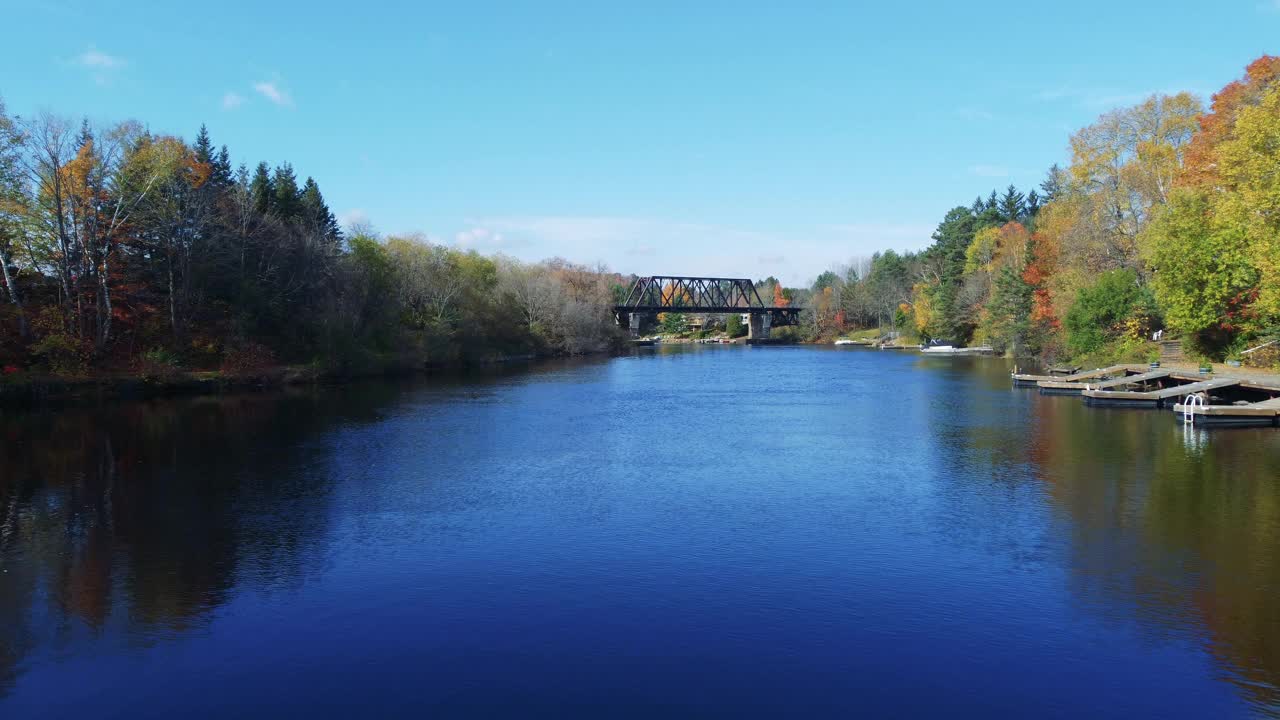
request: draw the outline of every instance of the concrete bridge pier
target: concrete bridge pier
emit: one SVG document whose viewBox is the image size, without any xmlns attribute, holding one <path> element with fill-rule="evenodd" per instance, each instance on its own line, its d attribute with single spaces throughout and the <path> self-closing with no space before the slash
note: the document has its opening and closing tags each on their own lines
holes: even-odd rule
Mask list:
<svg viewBox="0 0 1280 720">
<path fill-rule="evenodd" d="M 771 315 L 768 313 L 751 313 L 749 316 L 748 329 L 748 340 L 761 340 L 768 339 L 771 323 Z"/>
<path fill-rule="evenodd" d="M 628 322 L 630 331 L 631 338 L 640 338 L 641 318 L 639 313 L 630 313 Z"/>
</svg>

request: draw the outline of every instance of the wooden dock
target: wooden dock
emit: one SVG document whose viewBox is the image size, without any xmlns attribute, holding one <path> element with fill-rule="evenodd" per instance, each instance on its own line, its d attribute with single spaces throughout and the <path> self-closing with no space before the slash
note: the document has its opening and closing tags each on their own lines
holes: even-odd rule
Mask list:
<svg viewBox="0 0 1280 720">
<path fill-rule="evenodd" d="M 1040 375 L 1013 373 L 1014 386 L 1039 388 L 1042 394 L 1081 395 L 1088 406 L 1172 408 L 1190 422 L 1208 426 L 1280 426 L 1280 376 L 1240 374 L 1217 375 L 1201 373 L 1191 369 L 1151 368 L 1146 365 L 1117 365 L 1068 375 Z M 1184 400 L 1194 394 L 1199 396 L 1193 403 Z"/>
<path fill-rule="evenodd" d="M 1242 382 L 1239 378 L 1231 378 L 1225 377 L 1206 380 L 1197 380 L 1195 375 L 1169 373 L 1168 378 L 1187 381 L 1182 384 L 1146 391 L 1132 391 L 1101 389 L 1087 389 L 1082 392 L 1086 403 L 1091 405 L 1164 407 L 1169 401 L 1199 393 L 1207 393 L 1211 391 L 1238 385 Z"/>
<path fill-rule="evenodd" d="M 1170 377 L 1175 371 L 1167 369 L 1159 369 L 1146 372 L 1140 372 L 1133 366 L 1126 366 L 1126 372 L 1134 374 L 1114 374 L 1096 380 L 1089 378 L 1069 382 L 1059 381 L 1042 381 L 1038 383 L 1042 394 L 1078 394 L 1083 395 L 1092 390 L 1104 390 L 1112 388 L 1121 388 L 1136 385 L 1141 385 Z"/>
<path fill-rule="evenodd" d="M 1117 365 L 1109 367 L 1065 375 L 1052 374 L 1048 375 L 1024 374 L 1016 373 L 1012 375 L 1015 386 L 1024 387 L 1038 387 L 1045 388 L 1044 383 L 1051 383 L 1050 390 L 1062 389 L 1068 392 L 1062 394 L 1075 394 L 1079 389 L 1083 389 L 1082 381 L 1107 378 L 1130 373 L 1136 374 L 1146 370 L 1148 366 L 1134 365 Z M 1073 383 L 1082 383 L 1077 386 Z"/>
<path fill-rule="evenodd" d="M 1253 403 L 1227 405 L 1175 404 L 1174 409 L 1181 417 L 1188 418 L 1195 424 L 1218 426 L 1273 426 L 1280 425 L 1280 397 Z"/>
</svg>

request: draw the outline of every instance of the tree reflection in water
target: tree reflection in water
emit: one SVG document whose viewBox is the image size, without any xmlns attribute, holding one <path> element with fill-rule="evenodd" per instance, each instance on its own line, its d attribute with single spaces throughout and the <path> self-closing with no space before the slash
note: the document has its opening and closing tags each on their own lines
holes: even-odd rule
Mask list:
<svg viewBox="0 0 1280 720">
<path fill-rule="evenodd" d="M 1028 446 L 1054 504 L 1069 518 L 1079 591 L 1086 598 L 1097 592 L 1120 595 L 1140 613 L 1143 627 L 1153 632 L 1198 631 L 1212 639 L 1209 647 L 1227 677 L 1256 705 L 1275 711 L 1280 701 L 1280 605 L 1276 598 L 1280 575 L 1280 435 L 1272 429 L 1229 429 L 1212 431 L 1184 426 L 1168 411 L 1103 410 L 1045 397 L 1037 403 L 1038 440 Z"/>
<path fill-rule="evenodd" d="M 372 419 L 393 388 L 374 384 L 367 392 L 335 394 L 311 392 L 133 403 L 97 409 L 72 408 L 27 415 L 6 414 L 0 425 L 0 564 L 4 571 L 0 603 L 0 695 L 16 678 L 24 655 L 37 647 L 60 649 L 91 641 L 110 630 L 132 639 L 154 639 L 199 628 L 239 582 L 298 582 L 316 569 L 313 550 L 324 533 L 330 479 L 324 471 L 324 444 L 303 441 L 337 423 Z"/>
</svg>

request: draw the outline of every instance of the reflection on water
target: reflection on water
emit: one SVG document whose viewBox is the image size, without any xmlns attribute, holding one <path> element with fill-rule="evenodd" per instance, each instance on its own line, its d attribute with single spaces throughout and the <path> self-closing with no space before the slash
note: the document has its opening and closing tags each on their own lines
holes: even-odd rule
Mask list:
<svg viewBox="0 0 1280 720">
<path fill-rule="evenodd" d="M 1168 631 L 1200 631 L 1219 664 L 1219 671 L 1261 710 L 1280 708 L 1280 601 L 1280 514 L 1280 434 L 1271 429 L 1208 430 L 1186 425 L 1170 411 L 1092 409 L 1042 398 L 1036 404 L 1040 421 L 1036 458 L 1056 508 L 1067 515 L 1078 574 L 1076 592 L 1102 605 L 1121 599 L 1141 615 L 1144 630 L 1157 637 Z"/>
<path fill-rule="evenodd" d="M 654 685 L 630 707 L 765 712 L 739 655 L 755 653 L 776 693 L 819 715 L 878 701 L 877 687 L 970 687 L 936 709 L 1069 715 L 1161 711 L 1277 714 L 1280 696 L 1280 432 L 1268 429 L 1212 431 L 1183 425 L 1170 412 L 1090 409 L 1077 400 L 1010 389 L 1003 361 L 814 349 L 664 348 L 610 361 L 540 365 L 530 372 L 463 379 L 381 382 L 328 390 L 152 402 L 0 415 L 0 705 L 32 713 L 39 692 L 119 661 L 142 662 L 161 647 L 190 647 L 184 668 L 200 668 L 246 627 L 280 627 L 282 646 L 257 651 L 286 660 L 293 624 L 319 623 L 354 656 L 437 668 L 429 706 L 488 715 L 537 706 L 588 716 L 608 707 L 589 690 L 558 685 L 557 667 L 620 698 L 628 677 Z M 126 709 L 68 691 L 65 708 L 120 713 Z M 628 652 L 664 658 L 663 665 L 622 664 L 615 678 L 606 668 Z M 476 688 L 519 700 L 509 706 L 476 704 Z M 332 659 L 360 696 L 358 662 Z M 243 678 L 219 692 L 263 701 Z M 1111 695 L 1103 675 L 1114 664 L 1129 673 Z M 703 684 L 684 688 L 677 666 L 689 663 Z M 410 630 L 432 640 L 409 650 L 396 637 Z M 524 689 L 515 668 L 540 680 L 541 694 Z M 890 707 L 929 711 L 908 693 Z M 602 643 L 620 652 L 585 667 Z M 542 669 L 515 663 L 536 650 Z M 386 695 L 387 688 L 366 678 L 363 690 Z M 157 683 L 179 682 L 152 666 Z M 681 639 L 653 633 L 683 627 Z M 1078 690 L 1058 698 L 1054 683 Z M 316 667 L 293 690 L 320 676 Z"/>
</svg>

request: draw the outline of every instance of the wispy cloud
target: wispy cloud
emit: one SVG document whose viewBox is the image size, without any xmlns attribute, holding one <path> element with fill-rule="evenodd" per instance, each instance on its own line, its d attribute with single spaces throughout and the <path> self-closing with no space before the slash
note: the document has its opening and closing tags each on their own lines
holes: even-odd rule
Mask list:
<svg viewBox="0 0 1280 720">
<path fill-rule="evenodd" d="M 221 105 L 224 110 L 233 110 L 239 107 L 245 103 L 246 98 L 234 92 L 228 92 L 223 95 L 221 102 Z"/>
<path fill-rule="evenodd" d="M 785 231 L 745 229 L 720 224 L 637 217 L 593 216 L 523 216 L 477 218 L 455 243 L 461 246 L 507 251 L 528 261 L 559 255 L 577 262 L 602 262 L 622 272 L 748 277 L 780 276 L 788 284 L 806 284 L 824 270 L 836 266 L 841 259 L 886 249 L 913 250 L 928 246 L 933 225 L 910 223 L 878 222 L 814 225 Z M 490 235 L 476 236 L 475 228 L 485 229 Z M 775 252 L 785 248 L 785 255 Z"/>
<path fill-rule="evenodd" d="M 338 215 L 338 221 L 341 226 L 345 228 L 369 224 L 371 218 L 363 208 L 352 208 Z"/>
<path fill-rule="evenodd" d="M 1010 169 L 1004 166 L 985 164 L 977 164 L 969 168 L 970 173 L 979 177 L 992 178 L 1007 178 L 1011 173 Z"/>
<path fill-rule="evenodd" d="M 294 103 L 290 94 L 280 86 L 278 81 L 273 80 L 269 81 L 261 81 L 253 84 L 253 89 L 262 96 L 274 104 L 281 107 L 293 107 Z"/>
<path fill-rule="evenodd" d="M 76 62 L 85 67 L 93 69 L 106 70 L 116 69 L 123 67 L 126 63 L 123 59 L 98 50 L 91 45 L 87 50 L 76 57 Z"/>
<path fill-rule="evenodd" d="M 94 82 L 100 85 L 109 85 L 114 75 L 128 64 L 123 58 L 106 53 L 91 45 L 88 49 L 73 58 L 70 63 L 88 70 Z"/>
<path fill-rule="evenodd" d="M 477 226 L 456 233 L 453 244 L 459 248 L 489 251 L 490 252 L 511 250 L 527 246 L 531 243 L 527 237 L 509 237 L 503 233 L 486 226 Z"/>
</svg>

